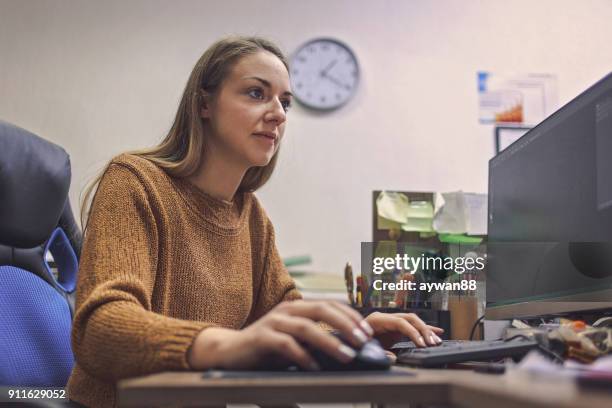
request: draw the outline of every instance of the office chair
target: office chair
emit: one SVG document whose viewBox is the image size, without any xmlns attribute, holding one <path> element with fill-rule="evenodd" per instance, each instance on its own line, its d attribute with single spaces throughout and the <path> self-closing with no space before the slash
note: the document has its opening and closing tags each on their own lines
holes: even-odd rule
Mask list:
<svg viewBox="0 0 612 408">
<path fill-rule="evenodd" d="M 78 260 L 81 244 L 81 232 L 74 219 L 68 198 L 71 175 L 69 156 L 62 148 L 16 126 L 0 121 L 0 386 L 65 387 L 74 362 L 70 342 L 70 335 L 73 313 Z M 53 262 L 47 259 L 50 252 Z"/>
</svg>

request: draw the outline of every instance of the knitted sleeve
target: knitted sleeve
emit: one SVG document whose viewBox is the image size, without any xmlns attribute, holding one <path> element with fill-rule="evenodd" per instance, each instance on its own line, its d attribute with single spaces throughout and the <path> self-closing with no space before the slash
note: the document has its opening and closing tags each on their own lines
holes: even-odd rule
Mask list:
<svg viewBox="0 0 612 408">
<path fill-rule="evenodd" d="M 267 238 L 266 252 L 266 256 L 261 284 L 258 294 L 255 299 L 253 312 L 249 320 L 254 321 L 264 315 L 280 302 L 300 299 L 303 297 L 296 288 L 295 283 L 286 269 L 278 252 L 275 241 L 275 234 L 273 226 L 269 219 L 267 219 L 267 230 L 269 234 Z"/>
<path fill-rule="evenodd" d="M 82 251 L 77 290 L 76 310 L 72 333 L 72 344 L 77 364 L 93 376 L 109 381 L 167 370 L 184 370 L 189 368 L 186 358 L 188 349 L 199 332 L 212 324 L 177 319 L 164 316 L 152 311 L 151 298 L 156 276 L 159 231 L 155 213 L 149 202 L 151 198 L 137 175 L 127 168 L 119 164 L 111 164 L 103 176 L 93 202 Z"/>
</svg>

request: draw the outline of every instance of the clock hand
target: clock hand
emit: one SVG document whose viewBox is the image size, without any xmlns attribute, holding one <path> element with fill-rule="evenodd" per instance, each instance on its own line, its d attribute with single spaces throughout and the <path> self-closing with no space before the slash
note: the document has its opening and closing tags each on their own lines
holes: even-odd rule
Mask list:
<svg viewBox="0 0 612 408">
<path fill-rule="evenodd" d="M 333 77 L 326 75 L 322 76 L 327 79 L 343 89 L 347 87 L 346 86 L 340 82 L 340 81 Z"/>
<path fill-rule="evenodd" d="M 337 62 L 337 60 L 333 60 L 333 61 L 329 63 L 327 67 L 322 70 L 320 74 L 323 77 L 325 77 L 327 73 Z"/>
</svg>

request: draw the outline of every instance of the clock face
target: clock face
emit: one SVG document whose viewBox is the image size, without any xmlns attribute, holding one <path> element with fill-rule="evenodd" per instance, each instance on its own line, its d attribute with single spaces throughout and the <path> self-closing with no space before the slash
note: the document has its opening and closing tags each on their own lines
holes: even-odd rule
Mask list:
<svg viewBox="0 0 612 408">
<path fill-rule="evenodd" d="M 334 109 L 346 103 L 354 94 L 359 81 L 359 70 L 358 63 L 352 51 L 344 44 L 338 41 L 330 39 L 315 39 L 301 46 L 291 58 L 291 77 L 292 91 L 297 100 L 307 106 L 315 109 L 326 110 Z"/>
</svg>

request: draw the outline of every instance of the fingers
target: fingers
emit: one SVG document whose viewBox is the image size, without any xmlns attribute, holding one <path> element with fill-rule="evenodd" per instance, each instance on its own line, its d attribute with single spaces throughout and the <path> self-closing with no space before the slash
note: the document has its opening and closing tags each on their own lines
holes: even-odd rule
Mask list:
<svg viewBox="0 0 612 408">
<path fill-rule="evenodd" d="M 410 338 L 416 345 L 422 347 L 439 345 L 442 341 L 436 333 L 441 333 L 442 330 L 425 324 L 415 313 L 398 313 L 392 314 L 374 313 L 368 317 L 377 333 L 392 332 L 397 332 Z"/>
<path fill-rule="evenodd" d="M 276 353 L 284 357 L 284 358 L 297 364 L 303 369 L 313 371 L 321 370 L 319 366 L 314 360 L 296 341 L 292 336 L 281 332 L 277 332 L 269 329 L 266 334 L 260 338 L 260 344 L 262 344 L 264 350 Z"/>
<path fill-rule="evenodd" d="M 431 339 L 428 339 L 425 337 L 410 323 L 408 321 L 398 317 L 394 319 L 395 330 L 399 332 L 403 335 L 409 337 L 417 346 L 422 347 L 427 347 L 427 345 L 434 345 L 435 343 L 431 344 Z"/>
<path fill-rule="evenodd" d="M 424 342 L 431 346 L 440 344 L 442 340 L 434 331 L 430 326 L 425 324 L 416 314 L 412 313 L 404 314 L 406 313 L 399 313 L 394 315 L 396 316 L 404 321 L 408 322 L 417 329 L 420 334 L 424 339 Z M 401 327 L 405 327 L 402 324 Z"/>
<path fill-rule="evenodd" d="M 331 306 L 338 308 L 348 315 L 353 321 L 357 325 L 371 338 L 374 334 L 374 330 L 369 324 L 363 317 L 362 315 L 352 308 L 345 304 L 337 302 L 330 302 Z"/>
<path fill-rule="evenodd" d="M 390 360 L 392 364 L 395 364 L 397 360 L 397 356 L 392 352 L 387 350 L 385 350 L 385 353 Z"/>
<path fill-rule="evenodd" d="M 353 313 L 333 302 L 298 301 L 289 302 L 280 308 L 280 311 L 292 316 L 298 316 L 308 318 L 312 320 L 324 322 L 339 330 L 345 339 L 352 345 L 359 348 L 369 339 L 369 335 L 363 329 L 358 318 Z"/>
<path fill-rule="evenodd" d="M 444 333 L 444 329 L 434 326 L 428 325 L 429 329 L 433 331 L 433 332 L 437 334 L 441 334 Z"/>
<path fill-rule="evenodd" d="M 278 332 L 289 335 L 294 339 L 308 344 L 343 362 L 350 362 L 355 358 L 356 352 L 338 339 L 322 329 L 313 321 L 303 317 L 278 314 L 273 317 L 272 329 Z M 308 355 L 310 361 L 302 360 L 294 360 L 298 365 L 306 364 L 307 367 L 313 367 L 313 362 L 312 357 Z"/>
</svg>

